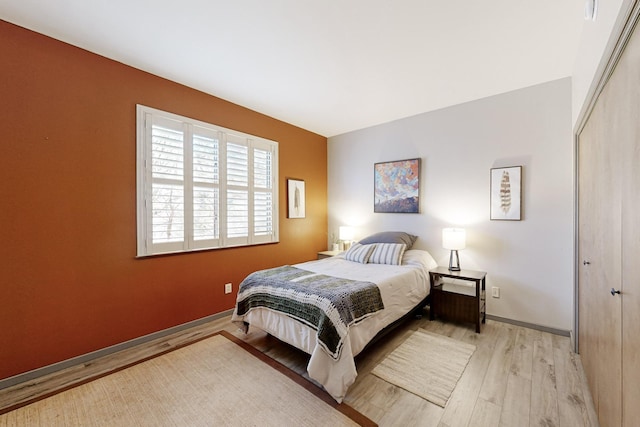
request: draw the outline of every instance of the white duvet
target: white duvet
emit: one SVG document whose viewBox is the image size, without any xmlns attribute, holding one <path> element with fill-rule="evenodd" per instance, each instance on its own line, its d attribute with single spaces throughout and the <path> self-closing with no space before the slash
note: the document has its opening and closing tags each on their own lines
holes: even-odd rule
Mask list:
<svg viewBox="0 0 640 427">
<path fill-rule="evenodd" d="M 234 310 L 232 321 L 243 321 L 268 333 L 302 350 L 311 355 L 307 369 L 309 376 L 322 385 L 329 394 L 338 402 L 342 401 L 348 389 L 356 379 L 357 373 L 354 358 L 378 332 L 407 313 L 429 294 L 429 280 L 428 271 L 436 267 L 436 263 L 428 252 L 421 250 L 409 250 L 404 253 L 402 265 L 397 266 L 378 264 L 362 264 L 345 260 L 342 255 L 294 265 L 299 268 L 318 273 L 355 280 L 372 282 L 378 285 L 385 308 L 377 313 L 350 327 L 339 360 L 333 360 L 318 343 L 315 329 L 285 315 L 266 308 L 255 308 L 243 316 L 238 316 Z"/>
</svg>

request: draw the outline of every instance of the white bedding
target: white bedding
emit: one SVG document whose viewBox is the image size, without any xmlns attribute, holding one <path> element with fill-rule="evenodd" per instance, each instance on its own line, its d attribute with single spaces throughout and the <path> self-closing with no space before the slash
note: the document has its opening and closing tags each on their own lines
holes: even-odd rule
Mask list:
<svg viewBox="0 0 640 427">
<path fill-rule="evenodd" d="M 372 282 L 378 285 L 385 308 L 382 310 L 349 328 L 348 337 L 342 349 L 340 358 L 334 361 L 317 343 L 316 330 L 283 314 L 264 308 L 254 308 L 241 318 L 234 310 L 232 321 L 244 321 L 302 350 L 311 355 L 307 370 L 310 377 L 322 385 L 333 397 L 337 402 L 341 402 L 357 375 L 354 358 L 378 332 L 410 311 L 429 294 L 428 270 L 436 267 L 436 263 L 428 252 L 420 250 L 409 250 L 404 253 L 402 265 L 362 264 L 345 260 L 342 254 L 335 257 L 293 265 L 305 270 L 354 280 Z"/>
</svg>

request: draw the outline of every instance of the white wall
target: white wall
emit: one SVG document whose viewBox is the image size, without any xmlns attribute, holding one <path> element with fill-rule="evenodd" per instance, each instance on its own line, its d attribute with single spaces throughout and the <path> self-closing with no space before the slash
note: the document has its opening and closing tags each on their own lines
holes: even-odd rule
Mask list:
<svg viewBox="0 0 640 427">
<path fill-rule="evenodd" d="M 595 89 L 595 85 L 611 53 L 620 33 L 630 9 L 633 5 L 634 0 L 599 0 L 598 5 L 598 13 L 595 21 L 587 21 L 584 26 L 572 76 L 573 87 L 572 100 L 573 109 L 572 120 L 574 127 L 578 124 L 585 112 L 586 104 L 591 96 L 591 92 Z"/>
<path fill-rule="evenodd" d="M 501 299 L 487 298 L 487 314 L 564 330 L 571 330 L 573 303 L 573 163 L 571 117 L 571 82 L 568 78 L 333 137 L 328 140 L 328 184 L 329 232 L 337 232 L 339 225 L 353 225 L 356 229 L 356 239 L 379 230 L 403 230 L 419 235 L 416 247 L 429 250 L 440 265 L 448 265 L 448 251 L 441 248 L 441 228 L 448 226 L 464 226 L 467 230 L 467 249 L 459 252 L 462 268 L 488 271 L 487 285 L 501 287 Z M 376 162 L 418 158 L 422 158 L 420 214 L 373 214 L 373 166 Z M 489 221 L 489 187 L 490 167 L 523 165 L 523 221 Z"/>
</svg>

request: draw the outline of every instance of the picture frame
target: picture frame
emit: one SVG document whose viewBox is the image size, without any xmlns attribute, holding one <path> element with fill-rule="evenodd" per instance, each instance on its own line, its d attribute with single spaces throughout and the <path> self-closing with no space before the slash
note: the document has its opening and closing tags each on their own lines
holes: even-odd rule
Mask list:
<svg viewBox="0 0 640 427">
<path fill-rule="evenodd" d="M 419 198 L 420 192 L 420 179 L 421 159 L 419 158 L 374 163 L 374 213 L 420 213 L 420 208 Z"/>
<path fill-rule="evenodd" d="M 492 168 L 490 171 L 490 220 L 520 221 L 522 218 L 522 166 L 512 166 L 510 167 Z"/>
<path fill-rule="evenodd" d="M 287 206 L 287 218 L 305 218 L 306 214 L 306 205 L 305 182 L 304 180 L 294 179 L 287 179 L 287 196 L 288 201 Z"/>
</svg>

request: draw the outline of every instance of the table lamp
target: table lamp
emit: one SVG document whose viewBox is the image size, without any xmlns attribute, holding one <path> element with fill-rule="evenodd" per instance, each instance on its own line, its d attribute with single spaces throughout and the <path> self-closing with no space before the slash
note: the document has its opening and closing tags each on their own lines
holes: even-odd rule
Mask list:
<svg viewBox="0 0 640 427">
<path fill-rule="evenodd" d="M 351 245 L 352 242 L 354 237 L 354 232 L 352 227 L 346 226 L 340 226 L 339 229 L 339 239 L 343 244 L 344 250 L 348 250 Z"/>
<path fill-rule="evenodd" d="M 466 233 L 464 229 L 458 228 L 444 228 L 442 232 L 442 242 L 443 248 L 451 250 L 450 251 L 449 271 L 460 271 L 460 267 L 458 251 L 465 248 L 466 240 Z M 455 265 L 454 262 L 454 254 L 455 256 Z"/>
</svg>

